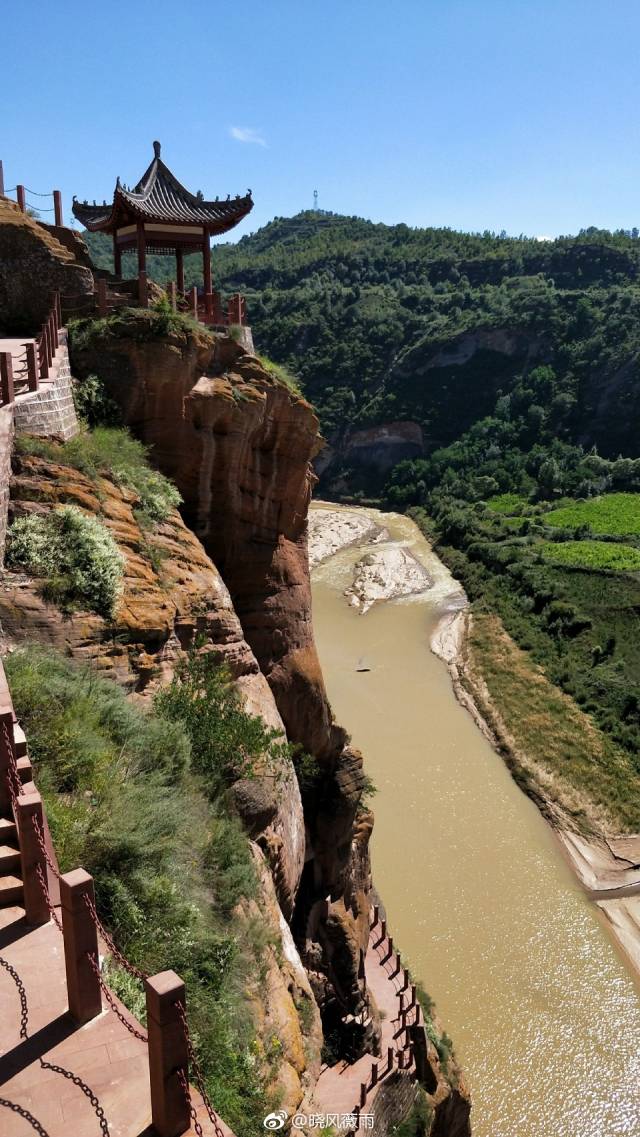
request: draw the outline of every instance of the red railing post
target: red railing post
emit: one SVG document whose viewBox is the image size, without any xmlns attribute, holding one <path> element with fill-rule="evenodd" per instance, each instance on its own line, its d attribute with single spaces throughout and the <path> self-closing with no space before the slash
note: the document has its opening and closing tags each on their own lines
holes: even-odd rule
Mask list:
<svg viewBox="0 0 640 1137">
<path fill-rule="evenodd" d="M 95 904 L 93 879 L 84 869 L 77 869 L 60 876 L 60 892 L 69 1011 L 75 1021 L 81 1026 L 102 1012 L 100 981 L 89 960 L 90 956 L 99 967 L 97 929 L 86 901 L 85 895 Z"/>
<path fill-rule="evenodd" d="M 49 910 L 46 891 L 47 865 L 36 835 L 35 825 L 39 826 L 40 832 L 44 832 L 44 823 L 42 801 L 40 794 L 37 792 L 21 796 L 17 799 L 17 821 L 21 859 L 23 887 L 23 899 L 26 921 L 29 925 L 38 926 L 49 922 Z"/>
<path fill-rule="evenodd" d="M 53 194 L 54 207 L 55 225 L 62 227 L 64 223 L 63 222 L 62 199 L 61 191 L 54 189 Z"/>
<path fill-rule="evenodd" d="M 15 395 L 14 392 L 13 367 L 12 356 L 10 352 L 0 353 L 0 390 L 3 404 L 6 405 L 13 403 Z"/>
<path fill-rule="evenodd" d="M 391 1072 L 393 1068 L 394 1062 L 394 1050 L 393 1046 L 388 1046 L 387 1051 L 387 1073 Z"/>
<path fill-rule="evenodd" d="M 50 313 L 52 324 L 54 349 L 56 350 L 59 346 L 59 332 L 60 326 L 58 304 L 59 293 L 53 292 L 51 299 L 51 313 Z"/>
<path fill-rule="evenodd" d="M 22 185 L 16 185 L 17 200 L 19 207 L 23 213 L 26 212 L 26 200 L 25 187 Z"/>
<path fill-rule="evenodd" d="M 40 370 L 38 356 L 38 348 L 36 342 L 32 341 L 24 345 L 26 352 L 28 387 L 29 391 L 38 391 Z"/>
<path fill-rule="evenodd" d="M 370 1085 L 372 1089 L 377 1083 L 378 1079 L 378 1062 L 376 1061 L 372 1063 L 371 1072 L 371 1076 Z"/>
<path fill-rule="evenodd" d="M 49 377 L 49 351 L 47 341 L 47 327 L 45 323 L 42 329 L 38 341 L 39 371 L 39 377 L 45 379 Z"/>
<path fill-rule="evenodd" d="M 145 270 L 140 270 L 138 276 L 138 289 L 139 307 L 147 309 L 148 303 L 147 274 Z"/>
<path fill-rule="evenodd" d="M 367 1087 L 366 1083 L 361 1083 L 360 1088 L 360 1098 L 359 1103 L 361 1109 L 365 1106 L 367 1094 Z"/>
<path fill-rule="evenodd" d="M 177 1004 L 185 1009 L 185 985 L 176 973 L 170 970 L 158 974 L 145 980 L 152 1124 L 159 1137 L 178 1137 L 188 1131 L 191 1123 L 189 1105 L 182 1083 L 181 1078 L 188 1084 L 188 1072 L 189 1054 L 187 1040 Z"/>
<path fill-rule="evenodd" d="M 98 313 L 100 317 L 106 317 L 108 313 L 107 296 L 107 286 L 105 278 L 98 278 L 97 283 L 98 305 Z"/>
<path fill-rule="evenodd" d="M 47 340 L 49 355 L 49 365 L 51 366 L 55 356 L 56 346 L 55 341 L 54 320 L 53 313 L 50 312 L 47 322 Z"/>
</svg>

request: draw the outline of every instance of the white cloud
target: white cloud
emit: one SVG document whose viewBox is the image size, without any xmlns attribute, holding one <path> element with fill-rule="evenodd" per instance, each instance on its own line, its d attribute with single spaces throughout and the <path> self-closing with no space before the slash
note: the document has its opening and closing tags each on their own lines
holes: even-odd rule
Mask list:
<svg viewBox="0 0 640 1137">
<path fill-rule="evenodd" d="M 229 135 L 236 140 L 243 143 L 255 144 L 267 148 L 267 143 L 260 133 L 254 129 L 249 127 L 229 126 Z"/>
<path fill-rule="evenodd" d="M 554 240 L 554 238 L 550 236 L 542 235 L 537 235 L 535 238 L 536 241 L 541 242 L 550 242 Z"/>
</svg>

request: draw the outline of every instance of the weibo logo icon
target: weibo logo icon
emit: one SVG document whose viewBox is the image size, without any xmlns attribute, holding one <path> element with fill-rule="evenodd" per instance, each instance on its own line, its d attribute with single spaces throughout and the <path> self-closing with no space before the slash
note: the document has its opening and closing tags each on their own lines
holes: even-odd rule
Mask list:
<svg viewBox="0 0 640 1137">
<path fill-rule="evenodd" d="M 288 1118 L 287 1112 L 283 1110 L 270 1113 L 266 1116 L 263 1122 L 264 1128 L 268 1130 L 279 1130 L 283 1128 Z"/>
</svg>

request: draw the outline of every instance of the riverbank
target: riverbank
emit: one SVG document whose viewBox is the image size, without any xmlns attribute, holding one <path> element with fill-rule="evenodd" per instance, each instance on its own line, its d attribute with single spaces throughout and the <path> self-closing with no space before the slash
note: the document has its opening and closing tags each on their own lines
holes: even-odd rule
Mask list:
<svg viewBox="0 0 640 1137">
<path fill-rule="evenodd" d="M 520 791 L 506 764 L 455 697 L 449 673 L 428 645 L 457 588 L 454 580 L 408 517 L 371 510 L 366 513 L 390 533 L 386 543 L 410 550 L 434 580 L 433 588 L 391 603 L 375 603 L 364 617 L 344 599 L 357 562 L 373 550 L 369 543 L 345 548 L 317 566 L 313 575 L 313 626 L 331 706 L 365 756 L 367 772 L 377 787 L 371 854 L 375 882 L 386 902 L 389 927 L 415 975 L 421 975 L 453 1038 L 473 1093 L 473 1137 L 545 1137 L 552 1132 L 558 1137 L 624 1137 L 640 1131 L 637 1041 L 640 1030 L 639 990 L 598 913 L 561 855 L 552 830 L 528 796 Z"/>
<path fill-rule="evenodd" d="M 482 732 L 505 761 L 517 784 L 533 800 L 553 829 L 565 857 L 590 899 L 596 902 L 615 939 L 637 976 L 640 977 L 640 835 L 618 835 L 607 812 L 561 775 L 562 756 L 570 749 L 584 745 L 585 753 L 592 753 L 597 741 L 596 728 L 570 698 L 555 688 L 508 636 L 497 616 L 473 616 L 468 609 L 444 614 L 431 639 L 431 650 L 447 664 L 456 696 Z M 526 745 L 527 733 L 536 746 Z"/>
<path fill-rule="evenodd" d="M 544 674 L 513 641 L 495 615 L 472 616 L 462 589 L 448 573 L 437 582 L 442 615 L 430 639 L 431 651 L 447 664 L 455 695 L 492 747 L 500 754 L 517 784 L 532 799 L 553 830 L 564 856 L 589 898 L 594 901 L 635 974 L 640 977 L 640 834 L 621 835 L 611 814 L 598 802 L 597 783 L 591 796 L 582 789 L 583 768 L 594 766 L 597 781 L 605 778 L 610 755 L 603 752 L 602 736 L 589 717 L 568 697 L 548 682 Z M 317 502 L 310 518 L 310 563 L 317 564 L 352 546 L 365 546 L 353 567 L 352 581 L 344 591 L 345 596 L 363 615 L 377 602 L 428 591 L 435 585 L 433 567 L 427 570 L 412 550 L 394 546 L 368 551 L 367 547 L 389 539 L 378 512 Z M 571 761 L 582 776 L 571 781 L 564 772 Z"/>
</svg>

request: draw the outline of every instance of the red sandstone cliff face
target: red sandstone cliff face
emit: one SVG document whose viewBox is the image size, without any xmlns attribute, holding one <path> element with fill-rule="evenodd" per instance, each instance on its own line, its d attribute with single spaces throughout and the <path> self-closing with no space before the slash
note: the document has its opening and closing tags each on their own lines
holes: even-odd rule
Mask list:
<svg viewBox="0 0 640 1137">
<path fill-rule="evenodd" d="M 361 950 L 367 945 L 369 899 L 372 887 L 368 850 L 373 818 L 362 806 L 362 756 L 350 746 L 343 730 L 333 722 L 313 638 L 307 546 L 307 510 L 314 480 L 311 462 L 320 449 L 318 422 L 309 404 L 282 384 L 232 341 L 197 330 L 154 339 L 150 334 L 151 318 L 142 312 L 107 330 L 99 330 L 72 352 L 75 374 L 99 374 L 133 432 L 150 446 L 155 464 L 176 483 L 184 499 L 183 516 L 214 560 L 229 591 L 245 637 L 270 685 L 290 740 L 300 743 L 318 762 L 320 772 L 312 791 L 305 794 L 306 857 L 290 926 L 325 1027 L 343 1033 L 354 1053 L 376 1045 L 380 1017 L 361 980 Z M 452 1089 L 437 1068 L 437 1056 L 429 1055 L 438 1133 L 467 1133 L 469 1101 Z M 278 839 L 265 849 L 277 885 Z M 296 1046 L 286 1062 L 295 1083 Z"/>
<path fill-rule="evenodd" d="M 321 447 L 317 420 L 309 404 L 278 381 L 232 340 L 200 331 L 150 338 L 151 317 L 138 313 L 123 326 L 99 332 L 72 353 L 76 374 L 98 373 L 122 409 L 126 424 L 153 449 L 154 462 L 175 481 L 184 499 L 183 515 L 212 557 L 227 586 L 245 637 L 271 687 L 289 738 L 315 757 L 324 773 L 305 811 L 307 838 L 306 865 L 292 927 L 320 999 L 341 1019 L 361 1009 L 367 998 L 358 975 L 359 951 L 366 943 L 369 878 L 366 848 L 369 828 L 358 819 L 363 784 L 361 755 L 348 746 L 344 731 L 333 723 L 313 638 L 307 544 L 307 511 L 314 480 L 310 463 Z"/>
</svg>

